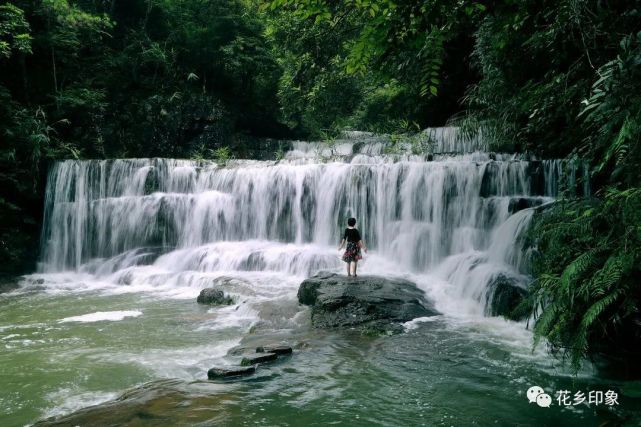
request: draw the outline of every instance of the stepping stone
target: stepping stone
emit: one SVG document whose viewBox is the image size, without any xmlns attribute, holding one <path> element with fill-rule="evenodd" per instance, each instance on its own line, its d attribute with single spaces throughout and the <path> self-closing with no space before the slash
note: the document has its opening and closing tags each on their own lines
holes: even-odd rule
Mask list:
<svg viewBox="0 0 641 427">
<path fill-rule="evenodd" d="M 247 366 L 272 361 L 277 359 L 278 355 L 275 353 L 258 353 L 254 354 L 245 355 L 241 361 L 241 366 Z"/>
<path fill-rule="evenodd" d="M 227 378 L 231 377 L 249 375 L 253 374 L 256 370 L 256 366 L 253 365 L 249 366 L 241 367 L 211 368 L 208 372 L 208 379 L 214 379 Z"/>
<path fill-rule="evenodd" d="M 293 351 L 291 347 L 283 345 L 279 345 L 275 346 L 261 346 L 256 348 L 256 352 L 259 353 L 275 353 L 278 355 L 287 355 L 292 354 Z"/>
</svg>

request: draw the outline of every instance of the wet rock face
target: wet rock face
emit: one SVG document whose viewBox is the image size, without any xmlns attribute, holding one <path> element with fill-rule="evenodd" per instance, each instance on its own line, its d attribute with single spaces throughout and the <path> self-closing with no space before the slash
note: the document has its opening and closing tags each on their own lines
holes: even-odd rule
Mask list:
<svg viewBox="0 0 641 427">
<path fill-rule="evenodd" d="M 526 317 L 525 313 L 516 312 L 515 309 L 525 297 L 527 293 L 526 288 L 516 279 L 499 273 L 488 285 L 488 302 L 487 306 L 488 314 L 492 316 L 503 316 L 512 320 L 522 320 Z"/>
<path fill-rule="evenodd" d="M 544 199 L 540 198 L 528 197 L 515 197 L 510 199 L 508 209 L 509 213 L 512 214 L 525 209 L 541 206 L 544 202 Z"/>
<path fill-rule="evenodd" d="M 249 366 L 257 364 L 262 363 L 273 361 L 278 358 L 278 354 L 269 352 L 271 353 L 262 352 L 262 353 L 247 354 L 242 358 L 241 362 L 241 366 Z"/>
<path fill-rule="evenodd" d="M 233 299 L 230 297 L 225 295 L 223 291 L 218 289 L 211 288 L 207 288 L 202 290 L 197 298 L 197 302 L 202 304 L 217 305 L 229 305 L 233 304 Z"/>
<path fill-rule="evenodd" d="M 248 376 L 254 374 L 259 366 L 273 362 L 279 359 L 288 358 L 294 353 L 292 347 L 285 345 L 275 344 L 277 345 L 265 345 L 257 347 L 254 352 L 248 352 L 244 349 L 240 348 L 238 350 L 242 356 L 239 367 L 235 366 L 214 367 L 208 370 L 208 380 L 226 380 L 244 376 Z"/>
<path fill-rule="evenodd" d="M 261 346 L 256 348 L 256 353 L 274 353 L 278 355 L 289 355 L 293 353 L 292 347 L 283 345 L 276 345 L 274 346 L 269 345 L 265 346 Z"/>
<path fill-rule="evenodd" d="M 357 329 L 366 334 L 387 334 L 400 332 L 402 328 L 399 324 L 416 318 L 439 314 L 426 299 L 424 293 L 412 282 L 401 279 L 393 279 L 375 276 L 359 276 L 355 278 L 331 273 L 321 273 L 302 282 L 299 288 L 298 295 L 299 302 L 312 307 L 312 324 L 319 328 L 344 328 Z"/>
<path fill-rule="evenodd" d="M 242 366 L 240 367 L 224 367 L 216 368 L 216 367 L 209 369 L 208 374 L 208 379 L 213 379 L 230 378 L 249 375 L 253 374 L 256 370 L 256 366 Z"/>
<path fill-rule="evenodd" d="M 530 182 L 530 194 L 535 195 L 539 195 L 541 196 L 545 194 L 545 174 L 543 164 L 541 161 L 536 161 L 534 160 L 529 162 L 526 171 L 528 177 Z"/>
<path fill-rule="evenodd" d="M 0 293 L 3 293 L 12 291 L 18 288 L 20 286 L 16 283 L 8 280 L 4 281 L 0 279 Z"/>
</svg>

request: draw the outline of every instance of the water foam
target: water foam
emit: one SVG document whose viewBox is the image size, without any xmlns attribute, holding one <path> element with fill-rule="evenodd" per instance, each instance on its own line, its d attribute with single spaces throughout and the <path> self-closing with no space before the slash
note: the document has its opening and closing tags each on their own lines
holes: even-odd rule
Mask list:
<svg viewBox="0 0 641 427">
<path fill-rule="evenodd" d="M 69 317 L 59 320 L 59 323 L 76 322 L 86 323 L 104 321 L 119 321 L 129 317 L 137 317 L 143 314 L 141 311 L 131 310 L 125 311 L 115 311 L 103 312 L 99 311 L 82 315 Z"/>
</svg>

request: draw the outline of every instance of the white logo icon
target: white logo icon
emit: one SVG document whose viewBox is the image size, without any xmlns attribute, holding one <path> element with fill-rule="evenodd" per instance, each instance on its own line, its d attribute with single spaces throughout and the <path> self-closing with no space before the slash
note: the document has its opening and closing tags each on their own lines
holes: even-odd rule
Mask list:
<svg viewBox="0 0 641 427">
<path fill-rule="evenodd" d="M 543 393 L 538 395 L 536 399 L 536 403 L 541 407 L 548 407 L 551 405 L 552 399 L 550 395 Z"/>
<path fill-rule="evenodd" d="M 536 400 L 537 396 L 544 393 L 544 391 L 541 387 L 537 386 L 531 386 L 527 391 L 527 397 L 529 401 L 529 403 L 536 403 Z"/>
<path fill-rule="evenodd" d="M 542 388 L 538 386 L 533 386 L 528 389 L 526 393 L 529 403 L 537 403 L 538 406 L 543 407 L 548 407 L 551 405 L 552 399 L 550 395 L 546 394 Z"/>
</svg>

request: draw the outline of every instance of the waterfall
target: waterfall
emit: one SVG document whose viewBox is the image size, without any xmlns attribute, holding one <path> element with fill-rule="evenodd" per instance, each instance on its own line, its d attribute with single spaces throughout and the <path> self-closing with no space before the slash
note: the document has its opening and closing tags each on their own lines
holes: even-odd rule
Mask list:
<svg viewBox="0 0 641 427">
<path fill-rule="evenodd" d="M 525 274 L 519 239 L 530 220 L 533 207 L 552 200 L 558 193 L 564 162 L 527 160 L 515 155 L 487 154 L 479 141 L 463 141 L 455 128 L 441 128 L 424 131 L 433 145 L 429 153 L 412 154 L 411 150 L 385 155 L 385 137 L 354 132 L 331 144 L 296 142 L 281 161 L 234 160 L 222 166 L 210 161 L 163 159 L 73 160 L 56 162 L 50 170 L 46 193 L 41 269 L 45 272 L 82 271 L 98 275 L 114 275 L 114 280 L 127 282 L 126 270 L 132 266 L 161 265 L 171 272 L 263 271 L 305 276 L 322 269 L 335 269 L 341 266 L 336 249 L 347 218 L 353 216 L 376 262 L 370 270 L 414 273 L 439 272 L 462 297 L 473 297 L 482 303 L 482 295 L 469 293 L 472 285 L 482 288 L 490 276 L 477 273 L 479 264 L 490 265 L 493 273 L 501 269 L 521 278 Z"/>
</svg>

